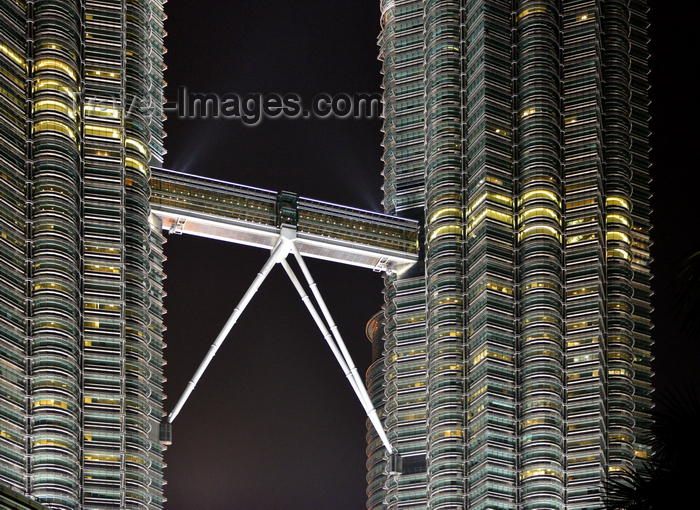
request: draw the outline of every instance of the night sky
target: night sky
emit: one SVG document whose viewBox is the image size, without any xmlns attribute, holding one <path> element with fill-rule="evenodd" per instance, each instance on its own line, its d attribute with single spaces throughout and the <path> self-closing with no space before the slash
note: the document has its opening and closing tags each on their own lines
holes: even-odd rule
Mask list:
<svg viewBox="0 0 700 510">
<path fill-rule="evenodd" d="M 365 506 L 365 419 L 362 407 L 283 270 L 275 267 L 225 342 L 173 426 L 174 444 L 166 451 L 166 510 L 362 510 Z M 376 42 L 379 31 L 379 1 L 326 0 L 274 1 L 172 0 L 166 5 L 167 99 L 174 100 L 181 85 L 191 92 L 234 93 L 298 93 L 307 101 L 319 93 L 380 92 L 381 76 Z M 655 0 L 651 4 L 653 171 L 655 307 L 655 385 L 661 389 L 699 378 L 696 369 L 700 357 L 697 342 L 680 337 L 670 311 L 674 282 L 681 258 L 700 245 L 700 177 L 694 152 L 698 149 L 698 86 L 694 77 L 700 58 L 697 23 L 700 6 L 691 0 Z M 302 196 L 373 210 L 381 211 L 381 120 L 266 119 L 252 128 L 235 119 L 179 119 L 172 114 L 166 124 L 166 168 L 273 190 L 291 190 Z M 171 409 L 224 323 L 268 256 L 267 251 L 177 234 L 166 243 L 166 341 L 167 411 Z M 308 263 L 362 375 L 370 362 L 370 344 L 364 336 L 365 323 L 382 305 L 382 277 L 370 271 L 311 259 Z"/>
</svg>

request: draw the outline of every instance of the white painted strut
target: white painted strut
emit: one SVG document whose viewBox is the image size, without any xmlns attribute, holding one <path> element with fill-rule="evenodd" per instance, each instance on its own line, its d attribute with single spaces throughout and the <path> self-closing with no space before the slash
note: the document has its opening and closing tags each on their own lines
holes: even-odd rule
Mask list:
<svg viewBox="0 0 700 510">
<path fill-rule="evenodd" d="M 271 252 L 270 256 L 236 307 L 227 321 L 192 378 L 189 382 L 184 392 L 171 412 L 168 417 L 168 422 L 172 423 L 178 414 L 192 392 L 221 345 L 254 295 L 258 290 L 266 277 L 277 262 L 284 259 L 288 254 L 292 245 L 287 238 L 281 236 L 277 244 Z"/>
<path fill-rule="evenodd" d="M 368 416 L 389 454 L 395 453 L 390 443 L 375 409 L 368 394 L 364 383 L 360 377 L 358 372 L 341 336 L 337 326 L 334 322 L 317 286 L 296 246 L 293 243 L 290 250 L 295 257 L 300 267 L 330 329 L 347 366 L 355 382 L 352 386 L 356 393 Z"/>
<path fill-rule="evenodd" d="M 344 372 L 357 396 L 361 399 L 356 382 L 343 356 L 335 342 L 332 335 L 310 299 L 296 275 L 285 259 L 280 262 L 286 272 L 307 308 L 327 343 L 331 349 L 336 359 Z"/>
<path fill-rule="evenodd" d="M 307 267 L 294 243 L 296 232 L 293 228 L 282 226 L 279 239 L 270 256 L 238 304 L 222 329 L 167 419 L 168 423 L 172 423 L 182 408 L 225 339 L 252 298 L 276 263 L 281 263 L 286 272 L 340 365 L 389 454 L 395 454 L 360 376 L 324 301 Z M 285 259 L 290 252 L 294 254 L 321 311 L 322 318 L 294 272 Z"/>
</svg>

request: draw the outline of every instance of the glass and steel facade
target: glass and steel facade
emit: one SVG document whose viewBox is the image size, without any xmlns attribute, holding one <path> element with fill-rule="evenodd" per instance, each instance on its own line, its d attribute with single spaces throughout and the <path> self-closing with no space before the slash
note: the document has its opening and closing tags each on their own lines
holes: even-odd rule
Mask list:
<svg viewBox="0 0 700 510">
<path fill-rule="evenodd" d="M 2 176 L 0 183 L 0 444 L 0 483 L 53 509 L 153 509 L 163 507 L 162 448 L 158 440 L 158 425 L 162 418 L 162 234 L 149 223 L 149 163 L 162 161 L 163 0 L 14 0 L 0 3 L 0 153 Z"/>
<path fill-rule="evenodd" d="M 382 320 L 373 320 L 376 359 L 367 374 L 370 393 L 405 464 L 402 475 L 387 475 L 380 440 L 371 430 L 368 436 L 368 509 L 594 509 L 602 505 L 602 482 L 609 473 L 634 470 L 650 452 L 642 437 L 650 422 L 650 317 L 648 64 L 646 2 L 639 0 L 382 0 L 379 44 L 384 76 L 384 204 L 386 212 L 422 221 L 422 263 L 408 271 L 387 276 Z M 374 330 L 383 323 L 382 341 Z"/>
<path fill-rule="evenodd" d="M 2 485 L 0 485 L 0 508 L 8 510 L 47 510 L 46 507 L 36 502 L 13 491 Z"/>
</svg>

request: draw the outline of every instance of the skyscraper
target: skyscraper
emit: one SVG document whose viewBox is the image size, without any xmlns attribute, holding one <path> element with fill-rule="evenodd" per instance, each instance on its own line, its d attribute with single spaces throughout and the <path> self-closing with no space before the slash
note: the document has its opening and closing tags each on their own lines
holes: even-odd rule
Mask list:
<svg viewBox="0 0 700 510">
<path fill-rule="evenodd" d="M 380 44 L 385 88 L 385 210 L 421 222 L 420 264 L 386 275 L 385 308 L 369 327 L 377 358 L 368 373 L 368 386 L 392 443 L 404 459 L 401 473 L 387 471 L 385 452 L 375 431 L 369 432 L 369 508 L 494 509 L 589 509 L 600 505 L 602 481 L 611 472 L 631 470 L 649 454 L 640 434 L 648 427 L 650 402 L 649 192 L 646 3 L 642 0 L 418 0 L 383 0 Z M 149 217 L 149 166 L 162 163 L 162 0 L 16 0 L 0 3 L 0 159 L 0 401 L 0 483 L 56 509 L 162 508 L 162 449 L 156 433 L 162 417 L 162 241 L 159 220 Z M 326 236 L 326 228 L 347 231 L 328 222 L 313 235 Z M 185 225 L 174 219 L 173 233 Z"/>
<path fill-rule="evenodd" d="M 384 325 L 381 354 L 367 373 L 374 404 L 381 407 L 389 438 L 403 456 L 402 475 L 386 475 L 380 441 L 370 431 L 368 453 L 369 509 L 592 509 L 600 506 L 602 485 L 608 473 L 632 470 L 650 454 L 641 434 L 649 426 L 650 388 L 649 153 L 646 2 L 642 0 L 472 0 L 383 0 L 379 43 L 384 77 L 384 203 L 385 211 L 422 221 L 424 264 L 386 278 Z"/>
<path fill-rule="evenodd" d="M 162 507 L 162 448 L 157 436 L 162 416 L 162 236 L 149 226 L 149 163 L 162 161 L 163 0 L 12 0 L 0 4 L 0 248 L 0 483 L 55 509 L 153 509 Z"/>
</svg>

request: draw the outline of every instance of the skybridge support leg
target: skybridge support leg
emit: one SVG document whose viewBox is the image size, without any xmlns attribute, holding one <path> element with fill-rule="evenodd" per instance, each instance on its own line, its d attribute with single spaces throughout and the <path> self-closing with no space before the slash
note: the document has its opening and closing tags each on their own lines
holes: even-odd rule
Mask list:
<svg viewBox="0 0 700 510">
<path fill-rule="evenodd" d="M 323 315 L 337 344 L 337 349 L 341 352 L 344 363 L 338 360 L 349 379 L 352 379 L 351 384 L 368 416 L 389 454 L 391 455 L 396 453 L 390 443 L 375 409 L 368 394 L 365 386 L 344 343 L 337 326 L 334 322 L 317 286 L 296 246 L 292 244 L 291 251 L 295 257 Z M 321 332 L 329 331 L 324 327 Z M 308 308 L 309 304 L 304 301 Z M 289 267 L 287 263 L 285 270 Z M 292 280 L 296 280 L 296 275 Z"/>
<path fill-rule="evenodd" d="M 284 269 L 311 315 L 333 353 L 336 359 L 341 367 L 357 396 L 362 400 L 355 380 L 343 356 L 335 342 L 332 335 L 307 294 L 299 280 L 287 261 L 283 260 L 281 263 Z"/>
<path fill-rule="evenodd" d="M 275 264 L 284 259 L 288 254 L 291 248 L 292 244 L 289 239 L 282 236 L 271 252 L 270 256 L 234 310 L 209 350 L 172 411 L 168 417 L 168 422 L 172 423 L 182 408 L 215 355 L 218 350 L 236 322 Z"/>
<path fill-rule="evenodd" d="M 160 436 L 162 444 L 171 444 L 171 424 L 177 416 L 230 331 L 275 264 L 281 263 L 301 298 L 324 337 L 345 374 L 389 454 L 391 465 L 400 465 L 400 459 L 390 443 L 364 384 L 323 299 L 304 261 L 294 243 L 296 232 L 293 228 L 282 226 L 278 243 L 273 249 L 268 259 L 236 307 L 212 345 L 172 411 L 165 422 L 161 424 Z M 321 311 L 319 313 L 294 272 L 285 259 L 290 252 L 294 254 Z"/>
</svg>

